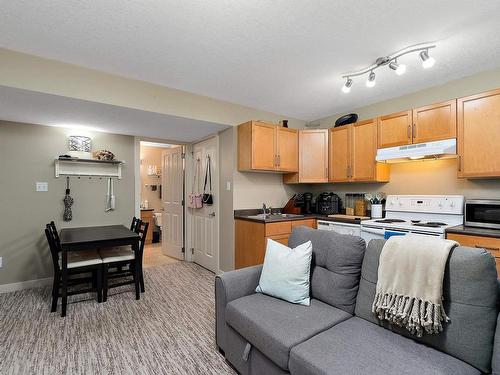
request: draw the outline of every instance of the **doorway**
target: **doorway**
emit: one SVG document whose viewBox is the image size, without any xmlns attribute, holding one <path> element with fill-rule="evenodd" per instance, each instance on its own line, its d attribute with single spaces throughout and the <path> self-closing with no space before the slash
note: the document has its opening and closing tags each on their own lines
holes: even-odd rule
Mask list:
<svg viewBox="0 0 500 375">
<path fill-rule="evenodd" d="M 184 146 L 164 143 L 139 141 L 140 159 L 139 166 L 140 174 L 140 219 L 149 223 L 144 254 L 144 267 L 161 265 L 184 260 L 184 214 L 182 205 L 184 192 Z"/>
</svg>

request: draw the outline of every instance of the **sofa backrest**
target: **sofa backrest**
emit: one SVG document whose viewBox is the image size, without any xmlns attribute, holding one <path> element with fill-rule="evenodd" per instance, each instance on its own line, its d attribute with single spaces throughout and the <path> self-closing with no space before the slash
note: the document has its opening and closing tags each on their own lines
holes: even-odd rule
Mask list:
<svg viewBox="0 0 500 375">
<path fill-rule="evenodd" d="M 444 308 L 451 321 L 443 324 L 444 330 L 438 335 L 425 335 L 420 338 L 413 336 L 407 331 L 402 328 L 379 321 L 371 311 L 378 277 L 379 257 L 385 242 L 384 240 L 371 240 L 367 248 L 363 262 L 361 278 L 356 304 L 355 314 L 360 317 L 398 333 L 430 346 L 464 361 L 484 372 L 490 372 L 492 351 L 497 317 L 498 313 L 497 306 L 498 297 L 495 261 L 491 254 L 483 249 L 476 249 L 464 247 L 456 247 L 451 252 L 446 266 L 443 287 Z"/>
<path fill-rule="evenodd" d="M 311 297 L 319 300 L 353 314 L 358 290 L 361 267 L 366 246 L 365 241 L 359 237 L 341 234 L 334 232 L 317 230 L 301 226 L 294 228 L 289 240 L 289 246 L 293 248 L 309 240 L 312 242 L 313 252 L 311 271 Z"/>
</svg>

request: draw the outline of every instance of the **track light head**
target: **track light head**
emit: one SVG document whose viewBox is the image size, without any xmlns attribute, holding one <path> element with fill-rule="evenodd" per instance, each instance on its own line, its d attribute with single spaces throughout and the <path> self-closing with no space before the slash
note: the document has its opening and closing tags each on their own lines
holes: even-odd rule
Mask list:
<svg viewBox="0 0 500 375">
<path fill-rule="evenodd" d="M 371 88 L 375 86 L 376 80 L 375 82 L 376 77 L 375 73 L 372 71 L 371 71 L 367 81 L 366 82 L 366 86 Z"/>
<path fill-rule="evenodd" d="M 425 50 L 420 52 L 420 57 L 422 60 L 422 67 L 426 69 L 432 67 L 435 63 L 435 59 L 428 54 L 428 50 Z"/>
<path fill-rule="evenodd" d="M 343 87 L 342 88 L 342 92 L 347 93 L 349 93 L 351 89 L 352 83 L 353 82 L 351 78 L 347 78 L 347 80 Z"/>
<path fill-rule="evenodd" d="M 405 73 L 406 71 L 406 65 L 404 64 L 398 64 L 396 60 L 393 61 L 389 63 L 389 67 L 396 72 L 397 75 L 401 75 Z"/>
</svg>

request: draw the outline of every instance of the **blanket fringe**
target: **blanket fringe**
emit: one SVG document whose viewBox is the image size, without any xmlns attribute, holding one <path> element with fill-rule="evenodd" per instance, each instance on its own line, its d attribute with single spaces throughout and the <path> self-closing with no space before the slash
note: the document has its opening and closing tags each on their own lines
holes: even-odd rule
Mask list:
<svg viewBox="0 0 500 375">
<path fill-rule="evenodd" d="M 437 334 L 443 330 L 443 322 L 449 322 L 450 320 L 446 314 L 442 304 L 436 304 L 429 301 L 425 301 L 418 298 L 390 293 L 385 293 L 377 292 L 372 307 L 372 312 L 375 313 L 380 320 L 385 320 L 391 323 L 405 328 L 412 334 L 422 338 L 423 333 L 432 334 Z"/>
</svg>

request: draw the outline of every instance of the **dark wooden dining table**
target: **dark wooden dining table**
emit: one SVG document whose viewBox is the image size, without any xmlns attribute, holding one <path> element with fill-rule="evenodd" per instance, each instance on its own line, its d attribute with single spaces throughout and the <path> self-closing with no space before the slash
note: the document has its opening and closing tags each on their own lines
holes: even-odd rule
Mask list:
<svg viewBox="0 0 500 375">
<path fill-rule="evenodd" d="M 86 227 L 66 228 L 61 230 L 59 235 L 62 252 L 62 262 L 61 266 L 62 272 L 62 288 L 61 292 L 62 302 L 62 316 L 66 316 L 68 278 L 67 257 L 68 251 L 73 251 L 95 249 L 118 246 L 131 245 L 135 255 L 135 260 L 134 265 L 136 274 L 140 274 L 139 239 L 139 234 L 122 225 L 110 225 L 106 226 L 98 226 Z M 139 281 L 139 277 L 135 277 L 135 281 L 136 299 L 140 299 Z"/>
</svg>

